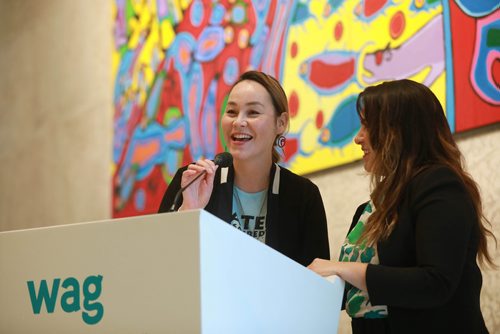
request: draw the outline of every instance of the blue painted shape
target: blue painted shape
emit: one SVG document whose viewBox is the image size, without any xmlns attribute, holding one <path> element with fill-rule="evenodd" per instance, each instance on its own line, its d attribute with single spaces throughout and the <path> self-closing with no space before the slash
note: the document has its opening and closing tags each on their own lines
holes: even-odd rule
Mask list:
<svg viewBox="0 0 500 334">
<path fill-rule="evenodd" d="M 200 35 L 195 53 L 195 59 L 200 62 L 207 62 L 213 60 L 223 51 L 225 46 L 224 35 L 224 31 L 221 26 L 213 27 L 209 26 L 204 29 Z M 212 43 L 206 43 L 208 39 Z M 211 47 L 207 47 L 208 44 Z"/>
<path fill-rule="evenodd" d="M 354 95 L 347 98 L 341 102 L 334 112 L 332 118 L 326 126 L 324 130 L 330 132 L 327 141 L 320 135 L 319 142 L 325 146 L 341 148 L 352 142 L 353 139 L 359 130 L 361 125 L 356 109 L 356 104 L 357 96 Z"/>
<path fill-rule="evenodd" d="M 496 10 L 500 8 L 500 1 L 496 0 L 455 0 L 455 3 L 468 15 L 472 17 L 482 17 L 490 14 Z"/>
</svg>

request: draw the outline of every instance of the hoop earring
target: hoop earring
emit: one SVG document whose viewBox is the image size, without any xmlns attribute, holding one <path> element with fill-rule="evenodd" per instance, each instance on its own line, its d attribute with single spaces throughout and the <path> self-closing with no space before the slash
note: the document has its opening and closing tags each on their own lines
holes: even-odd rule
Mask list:
<svg viewBox="0 0 500 334">
<path fill-rule="evenodd" d="M 285 146 L 286 142 L 286 137 L 282 136 L 284 135 L 279 135 L 278 137 L 277 135 L 276 141 L 276 145 L 281 148 L 283 148 Z"/>
</svg>

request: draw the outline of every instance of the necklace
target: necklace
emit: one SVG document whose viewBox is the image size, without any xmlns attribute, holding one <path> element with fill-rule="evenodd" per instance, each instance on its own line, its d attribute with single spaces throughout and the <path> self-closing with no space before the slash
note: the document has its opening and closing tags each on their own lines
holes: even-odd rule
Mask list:
<svg viewBox="0 0 500 334">
<path fill-rule="evenodd" d="M 239 194 L 240 189 L 235 186 L 233 188 L 233 194 L 236 200 L 236 203 L 238 207 L 238 209 L 241 215 L 245 215 L 245 212 L 244 212 L 242 203 L 240 199 Z M 261 206 L 259 212 L 259 216 L 265 216 L 265 213 L 263 212 L 267 202 L 268 196 L 267 190 L 266 188 L 264 198 L 263 196 Z"/>
</svg>

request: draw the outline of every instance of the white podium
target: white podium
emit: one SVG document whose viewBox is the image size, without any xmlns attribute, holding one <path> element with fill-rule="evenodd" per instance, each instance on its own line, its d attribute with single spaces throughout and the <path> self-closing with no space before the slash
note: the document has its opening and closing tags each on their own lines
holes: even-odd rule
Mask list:
<svg viewBox="0 0 500 334">
<path fill-rule="evenodd" d="M 337 277 L 327 280 L 204 211 L 197 210 L 179 213 L 170 213 L 0 233 L 0 333 L 201 333 L 205 334 L 242 333 L 298 333 L 337 333 L 344 282 Z"/>
</svg>

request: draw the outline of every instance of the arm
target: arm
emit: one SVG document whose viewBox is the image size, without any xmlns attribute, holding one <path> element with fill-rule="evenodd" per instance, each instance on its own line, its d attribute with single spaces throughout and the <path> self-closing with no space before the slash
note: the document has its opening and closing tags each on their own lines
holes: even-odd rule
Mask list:
<svg viewBox="0 0 500 334">
<path fill-rule="evenodd" d="M 332 261 L 321 259 L 316 259 L 307 267 L 310 269 L 324 277 L 335 275 L 339 276 L 341 278 L 350 284 L 361 290 L 367 291 L 366 280 L 366 273 L 367 265 L 366 263 L 352 262 L 340 262 Z"/>
</svg>

